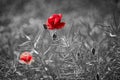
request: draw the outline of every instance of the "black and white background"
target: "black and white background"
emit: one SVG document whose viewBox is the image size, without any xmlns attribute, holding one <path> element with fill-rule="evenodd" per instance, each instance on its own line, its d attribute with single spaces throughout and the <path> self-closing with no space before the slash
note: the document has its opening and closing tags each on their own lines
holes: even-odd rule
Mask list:
<svg viewBox="0 0 120 80">
<path fill-rule="evenodd" d="M 0 80 L 120 80 L 120 23 L 120 0 L 0 0 Z M 50 16 L 55 13 L 60 13 L 64 15 L 62 19 L 66 24 L 64 28 L 55 32 L 56 31 L 50 31 L 48 30 L 43 33 L 44 30 L 43 25 Z M 34 50 L 35 49 L 33 56 L 35 61 L 31 65 L 19 64 L 19 56 L 21 52 Z M 55 33 L 57 35 L 57 39 L 55 40 L 52 39 L 52 35 Z M 37 41 L 36 47 L 34 46 L 39 36 L 42 36 L 40 40 Z M 59 40 L 61 41 L 56 41 Z"/>
</svg>

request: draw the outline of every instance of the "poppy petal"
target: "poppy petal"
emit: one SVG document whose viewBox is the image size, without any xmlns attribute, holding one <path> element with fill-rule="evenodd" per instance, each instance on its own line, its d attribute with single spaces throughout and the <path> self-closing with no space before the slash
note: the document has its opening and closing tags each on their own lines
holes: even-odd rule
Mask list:
<svg viewBox="0 0 120 80">
<path fill-rule="evenodd" d="M 55 26 L 48 23 L 47 26 L 48 29 L 51 30 L 56 29 L 52 26 Z"/>
<path fill-rule="evenodd" d="M 56 19 L 52 18 L 49 18 L 47 22 L 49 24 L 54 25 L 54 20 Z"/>
<path fill-rule="evenodd" d="M 52 24 L 48 22 L 46 22 L 47 28 L 50 29 L 54 29 L 54 27 L 52 26 L 54 26 L 52 22 Z"/>
<path fill-rule="evenodd" d="M 54 24 L 60 23 L 62 16 L 62 14 L 57 14 L 59 15 L 56 15 L 54 22 Z"/>
<path fill-rule="evenodd" d="M 32 60 L 32 56 L 28 56 L 27 60 L 30 61 Z"/>
<path fill-rule="evenodd" d="M 64 24 L 66 23 L 62 22 L 56 25 L 56 29 L 60 29 L 64 27 L 66 25 Z"/>
<path fill-rule="evenodd" d="M 60 17 L 56 17 L 54 21 L 54 24 L 60 23 L 61 20 Z"/>
<path fill-rule="evenodd" d="M 62 14 L 58 14 L 61 20 L 62 17 Z"/>
</svg>

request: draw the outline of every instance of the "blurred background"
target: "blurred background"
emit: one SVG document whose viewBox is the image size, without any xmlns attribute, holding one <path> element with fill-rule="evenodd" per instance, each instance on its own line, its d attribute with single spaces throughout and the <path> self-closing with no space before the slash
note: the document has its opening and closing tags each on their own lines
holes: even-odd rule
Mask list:
<svg viewBox="0 0 120 80">
<path fill-rule="evenodd" d="M 0 0 L 0 75 L 0 80 L 42 80 L 43 78 L 46 80 L 81 80 L 119 80 L 120 78 L 120 71 L 119 66 L 120 68 L 119 60 L 120 48 L 119 50 L 120 44 L 119 42 L 120 36 L 119 18 L 120 14 L 120 1 L 118 0 Z M 56 13 L 62 13 L 63 15 L 62 21 L 66 22 L 65 28 L 57 32 L 58 37 L 61 38 L 68 36 L 68 42 L 70 38 L 75 36 L 72 34 L 77 34 L 77 32 L 81 32 L 80 33 L 77 37 L 79 42 L 81 41 L 83 46 L 82 48 L 78 48 L 76 52 L 83 51 L 78 54 L 73 51 L 74 55 L 81 56 L 76 58 L 75 59 L 76 65 L 80 65 L 76 67 L 68 69 L 68 67 L 67 66 L 68 71 L 66 70 L 68 75 L 63 74 L 61 74 L 66 72 L 62 72 L 59 71 L 63 71 L 58 68 L 60 67 L 55 67 L 55 72 L 53 65 L 46 65 L 48 69 L 48 73 L 43 70 L 40 66 L 44 66 L 36 62 L 32 66 L 20 65 L 17 58 L 22 51 L 26 50 L 26 45 L 23 47 L 19 48 L 18 46 L 28 40 L 28 38 L 26 38 L 26 34 L 33 42 L 40 31 L 41 35 L 43 30 L 44 30 L 43 25 L 52 14 Z M 51 31 L 52 34 L 45 36 L 43 39 L 49 39 L 48 41 L 52 42 L 51 41 L 52 36 L 53 32 Z M 59 61 L 55 63 L 61 63 L 57 65 L 61 65 L 64 63 L 60 62 L 60 60 L 62 58 L 58 57 Z M 37 49 L 39 53 L 39 51 L 41 43 L 40 42 Z M 46 57 L 45 56 L 45 61 L 50 56 L 52 52 Z M 29 48 L 28 46 L 32 46 L 31 44 L 27 44 L 27 49 Z M 40 68 L 40 71 L 35 70 L 35 69 L 37 65 L 37 69 Z M 69 55 L 68 57 L 68 62 L 71 57 Z M 63 68 L 67 67 L 66 66 L 67 64 L 66 63 Z M 59 47 L 55 48 L 59 52 L 58 48 Z M 95 50 L 95 54 L 93 50 L 93 49 L 94 48 Z M 45 47 L 45 51 L 47 48 L 49 47 Z M 44 47 L 43 49 L 41 48 L 43 51 L 44 53 Z M 36 58 L 38 62 L 39 59 Z M 76 73 L 75 71 L 74 69 L 76 69 Z M 37 58 L 37 55 L 33 55 L 36 56 Z M 63 43 L 65 42 L 60 42 Z M 45 44 L 48 45 L 50 44 Z"/>
</svg>

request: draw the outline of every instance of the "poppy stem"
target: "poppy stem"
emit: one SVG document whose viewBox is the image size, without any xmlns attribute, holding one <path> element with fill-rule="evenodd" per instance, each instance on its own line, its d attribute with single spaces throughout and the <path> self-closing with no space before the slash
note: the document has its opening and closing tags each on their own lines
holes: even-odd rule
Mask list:
<svg viewBox="0 0 120 80">
<path fill-rule="evenodd" d="M 44 29 L 47 29 L 47 25 L 45 24 L 43 24 Z"/>
<path fill-rule="evenodd" d="M 39 41 L 42 37 L 44 33 L 46 30 L 41 31 L 43 32 L 39 31 L 37 36 L 36 37 L 34 41 L 34 48 L 36 48 Z M 45 25 L 46 24 L 42 25 L 45 26 Z"/>
<path fill-rule="evenodd" d="M 34 48 L 36 48 L 36 46 L 41 36 L 39 32 L 38 35 L 37 39 L 35 39 L 34 43 L 35 41 L 34 45 Z"/>
<path fill-rule="evenodd" d="M 42 34 L 41 35 L 41 31 L 39 31 L 34 41 L 34 48 L 36 48 L 37 44 L 41 38 L 43 34 Z M 42 33 L 44 32 L 44 31 L 43 29 Z"/>
<path fill-rule="evenodd" d="M 44 55 L 51 49 L 51 45 L 43 54 Z"/>
</svg>

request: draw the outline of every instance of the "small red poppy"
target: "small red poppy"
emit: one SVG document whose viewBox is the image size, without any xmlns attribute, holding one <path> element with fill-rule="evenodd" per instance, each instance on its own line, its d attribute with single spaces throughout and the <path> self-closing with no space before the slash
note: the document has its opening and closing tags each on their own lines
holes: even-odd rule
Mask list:
<svg viewBox="0 0 120 80">
<path fill-rule="evenodd" d="M 47 27 L 49 30 L 60 29 L 64 27 L 65 23 L 66 22 L 61 22 L 62 16 L 62 14 L 53 14 L 53 15 L 49 17 L 46 23 Z"/>
<path fill-rule="evenodd" d="M 27 64 L 30 65 L 32 61 L 33 62 L 34 61 L 32 56 L 30 52 L 24 52 L 20 55 L 20 58 L 19 62 L 23 64 Z"/>
</svg>

